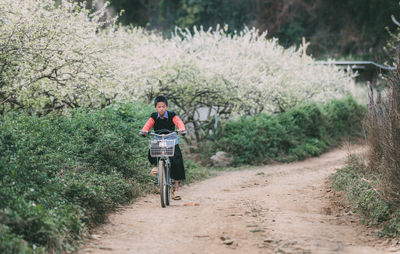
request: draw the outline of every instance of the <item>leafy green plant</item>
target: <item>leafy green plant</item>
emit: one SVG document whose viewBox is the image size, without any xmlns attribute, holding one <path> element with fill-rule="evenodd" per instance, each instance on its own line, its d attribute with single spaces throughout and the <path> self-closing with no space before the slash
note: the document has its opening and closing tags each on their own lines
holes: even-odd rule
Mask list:
<svg viewBox="0 0 400 254">
<path fill-rule="evenodd" d="M 0 253 L 34 253 L 74 251 L 78 240 L 91 226 L 104 222 L 107 214 L 115 208 L 140 196 L 155 190 L 149 171 L 150 166 L 147 159 L 148 140 L 137 134 L 153 110 L 148 104 L 115 104 L 103 109 L 77 109 L 71 110 L 62 115 L 49 114 L 41 117 L 22 114 L 8 113 L 0 117 L 0 197 Z M 187 176 L 186 184 L 212 176 L 211 172 L 189 160 L 185 161 Z"/>
<path fill-rule="evenodd" d="M 363 222 L 367 224 L 378 226 L 382 229 L 379 234 L 382 236 L 388 235 L 394 237 L 399 236 L 400 230 L 400 210 L 389 201 L 385 196 L 384 190 L 382 186 L 384 182 L 382 176 L 376 175 L 368 171 L 367 167 L 360 157 L 351 156 L 348 161 L 345 167 L 338 170 L 332 177 L 332 187 L 337 190 L 344 191 L 354 210 L 363 216 Z"/>
<path fill-rule="evenodd" d="M 215 150 L 222 150 L 227 152 L 234 156 L 234 162 L 236 165 L 243 164 L 251 164 L 264 163 L 270 160 L 285 161 L 290 161 L 302 159 L 312 156 L 318 156 L 331 146 L 336 144 L 342 138 L 360 135 L 361 131 L 361 122 L 365 112 L 365 108 L 357 104 L 351 97 L 341 99 L 336 99 L 326 104 L 319 104 L 314 102 L 300 105 L 280 114 L 274 115 L 261 114 L 254 116 L 243 117 L 237 120 L 231 120 L 222 125 L 211 140 L 215 142 L 214 146 Z"/>
<path fill-rule="evenodd" d="M 0 250 L 23 253 L 38 253 L 48 251 L 72 250 L 76 242 L 88 226 L 103 222 L 108 212 L 116 207 L 149 190 L 150 177 L 147 171 L 147 140 L 140 137 L 138 132 L 152 110 L 149 106 L 137 104 L 116 104 L 107 108 L 99 110 L 78 109 L 69 111 L 64 115 L 49 115 L 42 117 L 11 113 L 3 115 L 0 122 L 0 194 L 0 218 L 1 232 Z"/>
</svg>

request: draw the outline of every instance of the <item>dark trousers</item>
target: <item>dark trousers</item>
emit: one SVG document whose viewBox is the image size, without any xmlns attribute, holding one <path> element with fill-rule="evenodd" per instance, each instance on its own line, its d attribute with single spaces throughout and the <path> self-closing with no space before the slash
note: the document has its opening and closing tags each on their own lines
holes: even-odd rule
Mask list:
<svg viewBox="0 0 400 254">
<path fill-rule="evenodd" d="M 170 174 L 172 179 L 177 180 L 184 180 L 185 178 L 185 172 L 184 167 L 182 154 L 179 145 L 175 145 L 175 149 L 174 156 L 169 158 L 171 163 Z M 157 165 L 157 157 L 151 157 L 150 154 L 150 149 L 148 152 L 148 158 L 150 163 L 155 166 Z"/>
</svg>

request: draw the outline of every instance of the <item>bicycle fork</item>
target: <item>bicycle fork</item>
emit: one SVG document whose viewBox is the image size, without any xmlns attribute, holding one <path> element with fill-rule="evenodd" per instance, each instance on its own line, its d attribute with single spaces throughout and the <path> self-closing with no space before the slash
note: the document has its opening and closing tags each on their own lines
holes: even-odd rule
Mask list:
<svg viewBox="0 0 400 254">
<path fill-rule="evenodd" d="M 174 184 L 173 181 L 170 176 L 170 163 L 168 159 L 159 159 L 158 162 L 157 168 L 159 168 L 159 163 L 163 163 L 164 165 L 166 177 L 166 183 L 170 188 L 174 188 Z M 158 171 L 157 178 L 157 184 L 159 185 L 161 181 L 160 176 L 161 175 Z"/>
</svg>

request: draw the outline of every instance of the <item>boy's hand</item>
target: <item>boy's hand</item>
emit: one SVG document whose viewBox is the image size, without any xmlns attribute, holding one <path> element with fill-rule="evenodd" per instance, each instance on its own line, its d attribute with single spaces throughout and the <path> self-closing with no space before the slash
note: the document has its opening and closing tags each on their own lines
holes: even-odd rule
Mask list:
<svg viewBox="0 0 400 254">
<path fill-rule="evenodd" d="M 146 137 L 148 134 L 148 132 L 142 131 L 140 131 L 139 134 L 144 137 Z"/>
</svg>

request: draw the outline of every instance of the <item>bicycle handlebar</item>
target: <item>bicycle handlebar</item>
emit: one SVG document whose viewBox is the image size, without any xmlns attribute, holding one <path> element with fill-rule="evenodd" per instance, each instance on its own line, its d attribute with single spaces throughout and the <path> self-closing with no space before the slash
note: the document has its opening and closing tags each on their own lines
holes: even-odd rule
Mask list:
<svg viewBox="0 0 400 254">
<path fill-rule="evenodd" d="M 159 134 L 155 132 L 149 132 L 148 135 L 151 135 L 161 137 L 166 137 L 171 136 L 175 134 L 179 134 L 178 133 L 174 131 L 168 134 Z"/>
<path fill-rule="evenodd" d="M 140 131 L 139 134 L 145 137 L 145 136 L 150 135 L 161 137 L 166 137 L 171 136 L 175 134 L 181 135 L 183 136 L 187 134 L 187 131 L 181 131 L 175 132 L 177 131 L 172 131 L 165 129 L 160 129 L 162 130 L 148 132 L 144 132 Z M 156 132 L 170 132 L 167 134 L 160 134 Z"/>
</svg>

